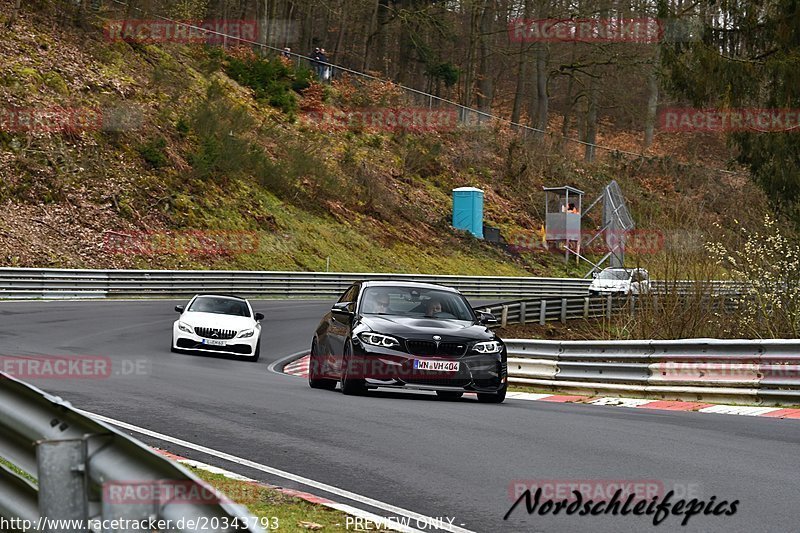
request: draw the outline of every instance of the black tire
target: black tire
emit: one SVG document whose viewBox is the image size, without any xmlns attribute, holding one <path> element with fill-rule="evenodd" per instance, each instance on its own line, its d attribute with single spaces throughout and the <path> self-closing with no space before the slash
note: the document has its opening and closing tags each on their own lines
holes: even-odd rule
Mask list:
<svg viewBox="0 0 800 533">
<path fill-rule="evenodd" d="M 258 361 L 260 357 L 260 337 L 259 337 L 253 357 L 249 359 L 252 362 L 258 362 Z"/>
<path fill-rule="evenodd" d="M 464 393 L 456 391 L 435 391 L 438 397 L 443 400 L 452 401 L 460 399 Z"/>
<path fill-rule="evenodd" d="M 359 395 L 366 392 L 365 380 L 352 377 L 348 375 L 353 371 L 350 358 L 352 351 L 352 346 L 348 340 L 345 344 L 343 356 L 343 365 L 341 377 L 341 390 L 344 395 Z"/>
<path fill-rule="evenodd" d="M 173 338 L 170 345 L 170 351 L 173 353 L 180 353 L 180 350 L 175 347 L 175 345 L 174 338 Z"/>
<path fill-rule="evenodd" d="M 316 339 L 313 340 L 309 359 L 309 363 L 308 382 L 310 387 L 315 389 L 334 390 L 338 381 L 335 380 L 318 377 L 318 370 L 321 366 L 317 352 L 318 351 Z"/>
<path fill-rule="evenodd" d="M 487 403 L 498 404 L 503 403 L 506 397 L 507 387 L 507 382 L 501 390 L 496 393 L 478 393 L 477 396 L 479 402 L 483 403 Z"/>
</svg>

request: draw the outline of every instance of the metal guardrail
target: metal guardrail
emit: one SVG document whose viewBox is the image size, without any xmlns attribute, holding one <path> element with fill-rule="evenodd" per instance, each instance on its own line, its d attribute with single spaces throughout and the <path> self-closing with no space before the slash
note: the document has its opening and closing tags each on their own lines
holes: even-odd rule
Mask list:
<svg viewBox="0 0 800 533">
<path fill-rule="evenodd" d="M 489 311 L 498 318 L 501 327 L 512 324 L 538 323 L 543 326 L 547 321 L 559 321 L 563 323 L 570 319 L 584 318 L 609 317 L 617 311 L 628 309 L 634 304 L 634 300 L 625 297 L 601 296 L 549 296 L 505 302 L 483 306 L 479 306 L 481 310 Z"/>
<path fill-rule="evenodd" d="M 597 394 L 609 393 L 697 401 L 709 399 L 770 405 L 800 405 L 800 340 L 728 340 L 706 339 L 622 341 L 558 341 L 513 339 L 505 341 L 508 348 L 509 381 L 543 388 Z"/>
<path fill-rule="evenodd" d="M 360 280 L 398 280 L 437 283 L 457 288 L 467 297 L 513 299 L 555 294 L 564 295 L 587 294 L 590 281 L 584 279 L 520 277 L 427 275 L 413 274 L 293 272 L 265 271 L 177 271 L 155 270 L 84 270 L 0 268 L 0 298 L 15 299 L 44 298 L 48 299 L 185 296 L 207 291 L 236 293 L 243 296 L 328 298 L 340 296 L 351 283 Z"/>
<path fill-rule="evenodd" d="M 4 374 L 0 374 L 0 455 L 37 481 L 33 483 L 8 468 L 0 467 L 0 518 L 15 519 L 21 529 L 23 520 L 28 520 L 28 531 L 35 529 L 48 533 L 65 533 L 86 532 L 88 525 L 110 520 L 147 521 L 152 519 L 170 521 L 172 530 L 198 532 L 209 529 L 209 524 L 223 524 L 212 528 L 216 531 L 262 531 L 244 508 L 229 501 L 183 467 L 155 453 L 144 445 L 110 426 L 91 419 L 72 408 L 69 403 Z M 168 491 L 171 485 L 175 494 L 203 494 L 202 498 L 189 497 L 160 500 L 158 490 Z M 108 488 L 117 487 L 120 493 L 150 494 L 125 501 Z M 77 520 L 83 526 L 49 523 L 44 520 Z M 149 530 L 132 524 L 130 528 L 102 530 L 107 532 Z"/>
<path fill-rule="evenodd" d="M 383 273 L 348 273 L 261 271 L 229 271 L 107 270 L 36 269 L 3 267 L 0 271 L 0 299 L 48 299 L 154 297 L 185 296 L 207 291 L 228 292 L 245 296 L 327 298 L 339 296 L 351 283 L 360 280 L 392 280 L 436 283 L 458 288 L 466 297 L 509 299 L 522 299 L 543 297 L 586 296 L 591 280 L 567 278 L 435 275 Z M 653 281 L 653 290 L 657 292 L 684 293 L 700 288 L 716 294 L 735 293 L 741 290 L 742 284 L 721 281 L 696 283 L 691 281 L 667 282 Z"/>
</svg>

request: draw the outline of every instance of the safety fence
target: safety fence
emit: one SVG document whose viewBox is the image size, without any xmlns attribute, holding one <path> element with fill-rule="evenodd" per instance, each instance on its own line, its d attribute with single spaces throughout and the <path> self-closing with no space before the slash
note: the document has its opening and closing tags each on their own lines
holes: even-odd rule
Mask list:
<svg viewBox="0 0 800 533">
<path fill-rule="evenodd" d="M 642 396 L 691 401 L 709 400 L 772 405 L 800 405 L 800 340 L 729 340 L 707 339 L 609 341 L 559 341 L 514 339 L 505 341 L 508 348 L 509 381 L 539 388 L 569 392 Z"/>
<path fill-rule="evenodd" d="M 188 296 L 203 292 L 221 292 L 253 297 L 284 298 L 288 297 L 329 299 L 340 296 L 352 282 L 363 280 L 384 280 L 415 281 L 441 284 L 459 289 L 465 296 L 479 298 L 514 299 L 556 294 L 561 295 L 588 294 L 589 280 L 566 278 L 508 277 L 490 276 L 443 276 L 411 274 L 247 271 L 177 271 L 155 270 L 81 270 L 0 268 L 0 298 L 13 299 L 54 299 L 154 297 Z"/>
<path fill-rule="evenodd" d="M 6 519 L 4 531 L 86 532 L 97 529 L 90 524 L 116 524 L 121 527 L 102 527 L 103 531 L 152 530 L 146 525 L 159 522 L 174 531 L 206 531 L 213 526 L 214 531 L 263 531 L 257 522 L 243 507 L 234 503 L 183 467 L 157 454 L 144 445 L 110 426 L 94 420 L 72 408 L 69 403 L 0 372 L 0 456 L 15 466 L 17 471 L 0 465 L 0 517 Z"/>
<path fill-rule="evenodd" d="M 440 284 L 458 289 L 467 297 L 489 299 L 522 299 L 540 297 L 588 296 L 591 280 L 574 278 L 432 275 L 418 274 L 257 271 L 234 271 L 106 270 L 39 269 L 0 267 L 0 299 L 67 299 L 90 298 L 180 297 L 203 292 L 224 292 L 253 297 L 276 298 L 336 298 L 353 282 L 363 280 L 415 281 Z M 742 289 L 743 284 L 725 281 L 703 282 L 681 281 L 664 282 L 654 281 L 651 290 L 656 293 L 687 293 L 699 291 L 711 294 L 738 294 Z M 579 304 L 571 300 L 567 305 L 571 308 Z M 554 307 L 548 303 L 549 313 Z"/>
</svg>

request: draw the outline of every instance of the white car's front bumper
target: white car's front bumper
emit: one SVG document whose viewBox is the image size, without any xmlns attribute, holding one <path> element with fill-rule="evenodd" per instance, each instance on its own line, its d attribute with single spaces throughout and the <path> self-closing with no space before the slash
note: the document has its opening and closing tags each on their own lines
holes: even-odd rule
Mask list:
<svg viewBox="0 0 800 533">
<path fill-rule="evenodd" d="M 228 340 L 209 339 L 179 329 L 176 321 L 173 326 L 173 348 L 181 350 L 198 351 L 210 353 L 216 353 L 254 357 L 260 334 L 260 329 L 256 329 L 255 333 L 252 337 L 227 339 Z M 220 344 L 210 344 L 209 341 Z"/>
</svg>

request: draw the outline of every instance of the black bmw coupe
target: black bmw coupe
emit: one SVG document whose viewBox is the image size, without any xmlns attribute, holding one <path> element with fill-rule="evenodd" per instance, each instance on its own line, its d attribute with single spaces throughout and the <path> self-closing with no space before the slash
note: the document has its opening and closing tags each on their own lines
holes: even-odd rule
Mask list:
<svg viewBox="0 0 800 533">
<path fill-rule="evenodd" d="M 353 283 L 324 317 L 315 331 L 310 353 L 309 383 L 311 387 L 333 390 L 339 382 L 344 394 L 359 394 L 374 388 L 396 388 L 435 391 L 443 399 L 458 399 L 467 391 L 475 392 L 480 402 L 501 403 L 505 399 L 507 387 L 507 354 L 505 344 L 486 325 L 497 322 L 491 314 L 474 310 L 457 290 L 433 284 L 389 281 L 366 281 Z"/>
</svg>

